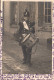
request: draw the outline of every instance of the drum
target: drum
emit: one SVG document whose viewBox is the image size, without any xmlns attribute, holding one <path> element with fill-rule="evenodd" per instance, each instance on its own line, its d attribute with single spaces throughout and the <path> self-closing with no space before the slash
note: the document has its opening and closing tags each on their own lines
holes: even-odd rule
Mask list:
<svg viewBox="0 0 54 80">
<path fill-rule="evenodd" d="M 39 41 L 39 38 L 35 35 L 31 33 L 31 34 L 26 35 L 22 41 L 21 42 L 22 45 L 26 45 L 26 47 L 29 47 L 27 48 L 32 47 Z"/>
</svg>

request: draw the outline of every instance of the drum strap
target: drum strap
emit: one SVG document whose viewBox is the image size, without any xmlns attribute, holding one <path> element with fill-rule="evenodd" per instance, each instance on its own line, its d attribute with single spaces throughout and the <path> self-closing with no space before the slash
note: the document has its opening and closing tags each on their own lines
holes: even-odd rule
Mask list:
<svg viewBox="0 0 54 80">
<path fill-rule="evenodd" d="M 29 33 L 22 41 L 21 43 L 25 42 L 28 38 L 30 35 Z"/>
</svg>

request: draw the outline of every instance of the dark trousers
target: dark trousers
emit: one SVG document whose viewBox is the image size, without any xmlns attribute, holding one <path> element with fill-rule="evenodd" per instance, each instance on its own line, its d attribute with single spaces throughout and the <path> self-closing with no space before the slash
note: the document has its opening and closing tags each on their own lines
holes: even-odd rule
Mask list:
<svg viewBox="0 0 54 80">
<path fill-rule="evenodd" d="M 23 45 L 22 47 L 24 59 L 24 62 L 29 63 L 31 63 L 31 54 L 32 48 L 27 48 L 27 47 Z"/>
</svg>

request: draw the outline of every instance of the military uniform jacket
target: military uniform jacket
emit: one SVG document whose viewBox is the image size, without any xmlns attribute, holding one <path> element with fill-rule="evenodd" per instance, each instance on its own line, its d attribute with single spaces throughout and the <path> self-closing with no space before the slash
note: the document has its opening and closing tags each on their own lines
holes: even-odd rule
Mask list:
<svg viewBox="0 0 54 80">
<path fill-rule="evenodd" d="M 34 22 L 30 22 L 28 19 L 27 21 L 23 20 L 23 21 L 19 23 L 20 28 L 19 29 L 19 34 L 22 34 L 27 33 L 25 34 L 31 33 L 29 32 L 35 33 L 35 31 L 34 27 L 33 27 L 35 23 Z"/>
</svg>

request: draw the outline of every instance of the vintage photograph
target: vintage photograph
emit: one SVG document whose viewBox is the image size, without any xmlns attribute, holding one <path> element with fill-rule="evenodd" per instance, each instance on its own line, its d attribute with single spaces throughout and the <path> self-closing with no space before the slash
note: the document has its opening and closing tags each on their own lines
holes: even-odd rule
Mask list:
<svg viewBox="0 0 54 80">
<path fill-rule="evenodd" d="M 30 1 L 31 2 L 27 1 L 3 1 L 3 20 L 4 18 L 3 23 L 3 30 L 2 35 L 3 33 L 2 46 L 2 73 L 5 74 L 51 74 L 52 72 L 52 2 L 38 2 L 32 1 L 34 2 Z"/>
</svg>

